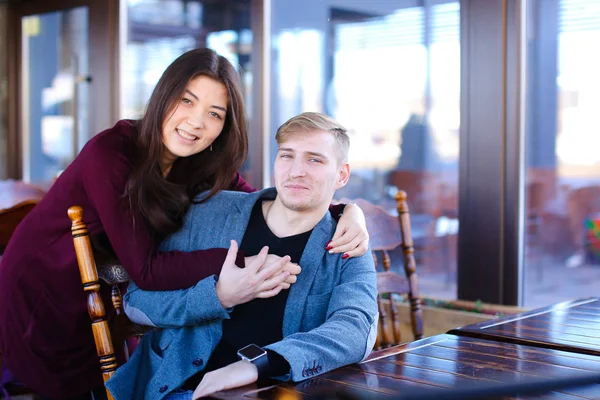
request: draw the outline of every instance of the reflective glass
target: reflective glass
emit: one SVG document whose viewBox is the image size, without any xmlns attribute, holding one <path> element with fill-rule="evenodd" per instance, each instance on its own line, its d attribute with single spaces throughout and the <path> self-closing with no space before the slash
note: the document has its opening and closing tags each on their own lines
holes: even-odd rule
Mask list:
<svg viewBox="0 0 600 400">
<path fill-rule="evenodd" d="M 529 2 L 527 13 L 527 54 L 526 172 L 525 253 L 525 306 L 536 307 L 564 300 L 597 295 L 600 278 L 600 118 L 600 56 L 597 50 L 600 39 L 600 2 L 593 0 L 534 0 Z"/>
<path fill-rule="evenodd" d="M 291 2 L 284 0 L 272 0 L 271 122 L 272 132 L 290 117 L 305 111 L 318 111 L 331 115 L 348 129 L 351 142 L 349 158 L 353 173 L 348 185 L 336 193 L 337 198 L 364 198 L 396 214 L 394 196 L 400 188 L 408 193 L 421 289 L 425 295 L 448 298 L 456 298 L 456 251 L 458 231 L 458 183 L 460 79 L 459 1 L 427 1 L 425 6 L 417 6 L 411 1 L 321 1 Z M 399 254 L 392 254 L 393 268 L 403 271 Z M 277 150 L 273 135 L 270 146 L 270 155 L 273 160 Z"/>
<path fill-rule="evenodd" d="M 87 125 L 88 113 L 88 11 L 87 7 L 78 7 L 70 10 L 33 15 L 22 18 L 22 53 L 21 57 L 22 91 L 22 113 L 21 117 L 23 162 L 23 179 L 30 182 L 41 183 L 52 181 L 75 157 L 88 139 Z"/>
</svg>

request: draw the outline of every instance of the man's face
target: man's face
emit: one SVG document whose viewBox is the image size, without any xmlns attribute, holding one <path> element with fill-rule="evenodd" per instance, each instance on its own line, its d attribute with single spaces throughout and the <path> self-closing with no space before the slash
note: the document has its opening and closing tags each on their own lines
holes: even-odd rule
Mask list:
<svg viewBox="0 0 600 400">
<path fill-rule="evenodd" d="M 277 190 L 279 199 L 286 208 L 297 211 L 311 211 L 330 204 L 335 190 L 345 185 L 349 177 L 350 171 L 348 163 L 340 165 L 335 148 L 336 144 L 335 138 L 332 133 L 321 131 L 308 132 L 289 132 L 285 141 L 280 144 L 274 166 L 275 185 Z"/>
</svg>

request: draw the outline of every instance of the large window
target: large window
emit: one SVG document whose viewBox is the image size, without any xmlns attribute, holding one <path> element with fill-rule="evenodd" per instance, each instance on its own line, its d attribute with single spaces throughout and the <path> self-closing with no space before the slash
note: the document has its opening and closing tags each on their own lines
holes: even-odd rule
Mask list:
<svg viewBox="0 0 600 400">
<path fill-rule="evenodd" d="M 535 307 L 563 300 L 597 295 L 600 276 L 600 115 L 600 55 L 597 50 L 600 39 L 600 2 L 593 0 L 537 0 L 529 2 L 528 17 L 528 45 L 526 137 L 526 198 L 525 305 Z"/>
<path fill-rule="evenodd" d="M 289 118 L 303 111 L 320 111 L 331 115 L 348 128 L 351 140 L 350 161 L 353 172 L 348 185 L 337 192 L 337 198 L 365 198 L 395 213 L 394 196 L 399 188 L 407 192 L 412 214 L 413 234 L 417 248 L 418 268 L 422 293 L 430 296 L 452 298 L 456 297 L 456 248 L 458 229 L 457 215 L 460 77 L 459 1 L 383 1 L 367 2 L 349 1 L 293 2 L 274 0 L 272 15 L 272 76 L 271 131 L 275 131 L 277 127 Z M 272 160 L 277 149 L 273 138 L 270 145 Z M 397 267 L 401 267 L 401 257 L 393 257 Z"/>
</svg>

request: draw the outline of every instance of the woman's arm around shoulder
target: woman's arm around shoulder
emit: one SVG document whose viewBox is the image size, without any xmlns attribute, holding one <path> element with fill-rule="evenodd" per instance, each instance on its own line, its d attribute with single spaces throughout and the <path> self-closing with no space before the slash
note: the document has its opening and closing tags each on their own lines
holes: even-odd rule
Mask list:
<svg viewBox="0 0 600 400">
<path fill-rule="evenodd" d="M 248 193 L 256 192 L 257 190 L 244 180 L 242 176 L 238 171 L 234 176 L 231 187 L 230 189 L 234 191 L 240 191 Z"/>
</svg>

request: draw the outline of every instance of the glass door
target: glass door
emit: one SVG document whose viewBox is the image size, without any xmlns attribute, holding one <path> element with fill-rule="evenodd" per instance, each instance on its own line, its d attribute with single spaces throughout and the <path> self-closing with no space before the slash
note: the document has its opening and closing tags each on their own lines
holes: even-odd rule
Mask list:
<svg viewBox="0 0 600 400">
<path fill-rule="evenodd" d="M 88 43 L 88 6 L 22 17 L 21 23 L 22 31 L 21 41 L 22 47 L 21 81 L 22 85 L 22 171 L 24 180 L 36 183 L 52 181 L 75 157 L 88 137 L 88 125 L 87 121 L 89 72 Z"/>
<path fill-rule="evenodd" d="M 111 126 L 116 120 L 114 111 L 117 97 L 114 85 L 117 67 L 118 13 L 117 0 L 33 0 L 13 4 L 14 23 L 11 31 L 17 38 L 15 51 L 10 58 L 15 73 L 15 88 L 12 92 L 17 106 L 12 117 L 17 150 L 9 161 L 15 171 L 14 176 L 28 182 L 42 185 L 51 183 L 70 163 L 93 135 Z"/>
</svg>

